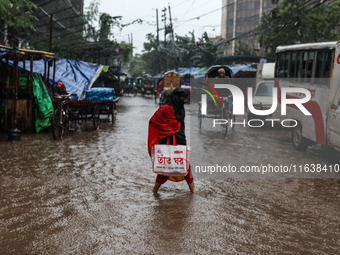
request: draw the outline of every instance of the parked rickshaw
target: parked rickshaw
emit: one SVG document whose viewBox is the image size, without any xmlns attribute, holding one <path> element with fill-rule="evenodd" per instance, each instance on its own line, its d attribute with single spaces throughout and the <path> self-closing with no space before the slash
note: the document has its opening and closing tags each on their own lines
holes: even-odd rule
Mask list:
<svg viewBox="0 0 340 255">
<path fill-rule="evenodd" d="M 128 95 L 132 94 L 130 95 L 136 96 L 137 94 L 137 89 L 135 84 L 135 80 L 131 77 L 126 77 L 123 84 L 123 94 Z"/>
<path fill-rule="evenodd" d="M 222 133 L 226 136 L 228 132 L 228 124 L 231 118 L 233 118 L 232 113 L 232 95 L 228 89 L 222 89 L 214 88 L 214 84 L 230 84 L 233 76 L 231 69 L 225 66 L 221 65 L 217 65 L 211 67 L 207 72 L 205 76 L 204 83 L 204 88 L 202 88 L 202 93 L 207 94 L 206 99 L 206 114 L 202 114 L 202 104 L 201 100 L 198 104 L 198 118 L 199 128 L 202 129 L 203 119 L 206 118 L 214 118 L 224 120 L 228 120 L 227 124 L 222 124 Z M 218 71 L 221 69 L 224 69 L 225 77 L 219 77 Z"/>
<path fill-rule="evenodd" d="M 154 82 L 152 76 L 149 74 L 144 74 L 142 78 L 142 81 L 141 92 L 143 96 L 145 95 L 149 95 L 153 96 L 154 94 Z"/>
<path fill-rule="evenodd" d="M 142 94 L 143 78 L 142 76 L 137 76 L 135 80 L 137 93 L 138 93 Z"/>
</svg>

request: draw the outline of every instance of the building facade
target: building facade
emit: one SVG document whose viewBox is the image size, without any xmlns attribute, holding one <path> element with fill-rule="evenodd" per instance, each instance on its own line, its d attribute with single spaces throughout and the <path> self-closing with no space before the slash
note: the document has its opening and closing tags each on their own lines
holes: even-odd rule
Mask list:
<svg viewBox="0 0 340 255">
<path fill-rule="evenodd" d="M 222 0 L 222 13 L 221 32 L 222 38 L 226 40 L 226 43 L 224 49 L 224 55 L 234 55 L 237 45 L 238 41 L 245 43 L 249 46 L 251 50 L 256 52 L 259 51 L 259 46 L 256 40 L 256 35 L 255 33 L 256 29 L 259 25 L 260 19 L 263 14 L 269 12 L 277 6 L 276 4 L 272 4 L 272 0 Z"/>
</svg>

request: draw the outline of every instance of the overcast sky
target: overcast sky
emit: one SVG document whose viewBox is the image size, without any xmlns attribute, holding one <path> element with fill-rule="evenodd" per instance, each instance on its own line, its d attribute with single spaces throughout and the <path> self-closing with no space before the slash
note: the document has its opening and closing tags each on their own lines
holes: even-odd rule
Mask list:
<svg viewBox="0 0 340 255">
<path fill-rule="evenodd" d="M 205 30 L 209 36 L 214 37 L 221 34 L 221 12 L 222 0 L 176 0 L 172 1 L 158 0 L 100 0 L 99 11 L 107 13 L 113 16 L 122 16 L 121 23 L 125 24 L 131 22 L 136 19 L 143 19 L 143 24 L 134 24 L 125 28 L 121 31 L 115 30 L 115 37 L 118 42 L 124 41 L 128 42 L 131 32 L 133 35 L 134 53 L 141 53 L 143 49 L 143 44 L 146 40 L 145 38 L 146 34 L 151 33 L 156 34 L 156 9 L 158 9 L 159 23 L 160 28 L 164 28 L 164 22 L 161 21 L 162 9 L 167 8 L 166 16 L 169 23 L 169 15 L 168 6 L 170 5 L 174 29 L 174 33 L 181 36 L 189 35 L 188 31 L 194 31 L 196 38 L 200 38 Z M 164 30 L 160 30 L 160 40 L 164 40 Z M 92 0 L 84 0 L 85 9 Z"/>
</svg>

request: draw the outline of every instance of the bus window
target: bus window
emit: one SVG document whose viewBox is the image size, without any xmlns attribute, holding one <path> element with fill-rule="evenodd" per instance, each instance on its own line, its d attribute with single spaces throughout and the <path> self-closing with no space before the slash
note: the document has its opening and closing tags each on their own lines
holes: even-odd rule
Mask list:
<svg viewBox="0 0 340 255">
<path fill-rule="evenodd" d="M 301 74 L 301 78 L 306 78 L 305 81 L 308 82 L 310 81 L 310 79 L 313 75 L 313 64 L 314 60 L 315 52 L 304 52 L 303 55 L 303 59 L 301 69 L 302 70 Z"/>
<path fill-rule="evenodd" d="M 328 50 L 330 51 L 325 52 L 324 63 L 324 67 L 322 75 L 323 78 L 330 78 L 330 74 L 332 65 L 332 56 L 334 52 L 335 51 Z"/>
<path fill-rule="evenodd" d="M 307 78 L 311 78 L 313 75 L 313 65 L 315 52 L 309 52 L 308 55 L 308 57 L 306 69 L 306 76 Z"/>
<path fill-rule="evenodd" d="M 289 67 L 289 76 L 290 78 L 294 78 L 297 76 L 295 75 L 297 60 L 297 53 L 295 52 L 291 54 L 291 61 Z"/>
<path fill-rule="evenodd" d="M 329 77 L 332 64 L 332 57 L 333 51 L 329 50 L 325 51 L 321 51 L 317 53 L 316 71 L 315 76 L 317 78 L 331 78 Z"/>
<path fill-rule="evenodd" d="M 288 76 L 288 68 L 289 58 L 290 54 L 288 53 L 286 53 L 284 59 L 284 77 L 287 78 Z"/>
<path fill-rule="evenodd" d="M 289 54 L 287 53 L 283 53 L 279 55 L 278 63 L 278 67 L 276 71 L 277 71 L 277 77 L 282 78 L 286 78 L 287 76 L 288 70 L 288 66 Z"/>
<path fill-rule="evenodd" d="M 303 52 L 303 56 L 301 66 L 301 78 L 304 78 L 306 73 L 306 67 L 308 59 L 308 52 Z"/>
<path fill-rule="evenodd" d="M 302 56 L 301 52 L 298 52 L 297 55 L 296 68 L 295 73 L 295 77 L 299 78 L 303 77 L 301 75 L 301 56 Z"/>
<path fill-rule="evenodd" d="M 282 54 L 277 54 L 275 61 L 275 75 L 273 76 L 278 77 L 280 77 L 278 75 L 279 71 L 279 67 L 280 61 L 279 62 L 280 56 Z"/>
<path fill-rule="evenodd" d="M 316 68 L 316 72 L 315 77 L 318 78 L 323 78 L 324 61 L 325 53 L 326 52 L 317 52 L 317 57 Z"/>
<path fill-rule="evenodd" d="M 278 55 L 277 64 L 276 72 L 276 76 L 280 78 L 282 77 L 282 71 L 281 71 L 283 67 L 284 62 L 283 60 L 283 56 L 284 54 L 282 53 Z"/>
</svg>

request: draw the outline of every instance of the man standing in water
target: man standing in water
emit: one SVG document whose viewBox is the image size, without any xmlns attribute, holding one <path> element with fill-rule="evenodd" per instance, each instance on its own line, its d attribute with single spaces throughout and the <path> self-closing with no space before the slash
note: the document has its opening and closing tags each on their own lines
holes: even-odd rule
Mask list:
<svg viewBox="0 0 340 255">
<path fill-rule="evenodd" d="M 174 135 L 178 145 L 186 145 L 185 126 L 184 121 L 185 117 L 185 113 L 184 104 L 187 97 L 187 93 L 184 89 L 176 88 L 168 98 L 165 104 L 157 110 L 151 118 L 149 122 L 148 149 L 150 157 L 152 147 L 156 144 L 167 144 L 167 140 L 169 139 L 169 144 L 173 144 L 173 135 Z M 196 192 L 190 167 L 187 176 L 177 176 L 179 177 L 169 176 L 157 175 L 155 185 L 153 189 L 153 193 L 157 193 L 161 185 L 165 183 L 168 179 L 175 182 L 186 180 L 192 193 Z"/>
</svg>

